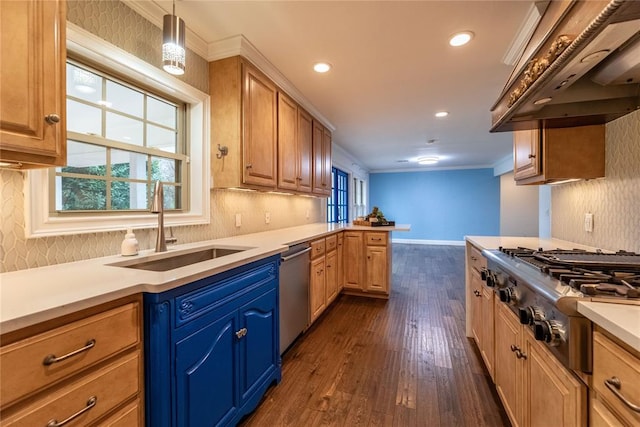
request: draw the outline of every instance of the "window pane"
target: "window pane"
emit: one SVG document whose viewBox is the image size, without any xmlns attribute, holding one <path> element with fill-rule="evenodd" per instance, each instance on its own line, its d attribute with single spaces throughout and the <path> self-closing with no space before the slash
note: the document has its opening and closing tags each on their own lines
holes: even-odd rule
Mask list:
<svg viewBox="0 0 640 427">
<path fill-rule="evenodd" d="M 152 157 L 152 181 L 177 182 L 176 178 L 177 174 L 177 161 L 172 159 L 167 159 L 155 157 Z"/>
<path fill-rule="evenodd" d="M 164 184 L 163 188 L 164 204 L 163 202 L 164 209 L 176 209 L 178 206 L 178 200 L 180 189 L 182 188 Z"/>
<path fill-rule="evenodd" d="M 163 151 L 174 153 L 176 152 L 176 132 L 162 128 L 149 124 L 147 126 L 147 147 L 157 148 Z"/>
<path fill-rule="evenodd" d="M 80 178 L 68 177 L 63 176 L 61 179 L 62 210 L 104 210 L 106 207 L 106 182 L 102 180 Z"/>
<path fill-rule="evenodd" d="M 92 107 L 92 106 L 67 99 L 67 116 L 66 120 L 67 126 L 67 130 L 69 131 L 92 135 L 102 135 L 102 112 L 100 108 Z"/>
<path fill-rule="evenodd" d="M 93 103 L 100 101 L 102 93 L 102 77 L 91 72 L 68 63 L 67 66 L 67 94 Z"/>
<path fill-rule="evenodd" d="M 122 85 L 109 80 L 106 81 L 106 100 L 112 109 L 140 118 L 144 118 L 144 94 Z"/>
<path fill-rule="evenodd" d="M 118 210 L 144 210 L 148 209 L 147 184 L 143 183 L 119 182 L 111 182 L 111 209 Z"/>
<path fill-rule="evenodd" d="M 152 97 L 147 97 L 147 120 L 157 123 L 170 128 L 175 129 L 177 120 L 177 108 L 173 105 L 164 102 Z"/>
<path fill-rule="evenodd" d="M 138 146 L 143 146 L 143 122 L 138 120 L 133 119 L 114 113 L 107 113 L 106 124 L 106 137 L 109 139 L 123 142 Z"/>
<path fill-rule="evenodd" d="M 106 176 L 106 148 L 104 147 L 68 140 L 67 143 L 67 166 L 61 168 L 57 168 L 58 172 L 74 173 L 78 174 Z"/>
<path fill-rule="evenodd" d="M 148 156 L 143 154 L 136 153 L 113 149 L 111 151 L 111 175 L 114 177 L 147 180 L 147 164 Z"/>
</svg>

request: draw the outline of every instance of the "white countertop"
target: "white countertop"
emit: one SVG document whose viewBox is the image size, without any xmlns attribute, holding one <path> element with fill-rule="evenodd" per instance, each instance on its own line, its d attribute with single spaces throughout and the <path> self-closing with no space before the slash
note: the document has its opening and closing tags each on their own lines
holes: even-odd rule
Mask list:
<svg viewBox="0 0 640 427">
<path fill-rule="evenodd" d="M 400 224 L 393 227 L 373 227 L 317 223 L 308 225 L 180 245 L 170 246 L 167 253 L 155 254 L 153 250 L 146 250 L 133 257 L 125 257 L 117 255 L 0 274 L 0 333 L 5 333 L 123 297 L 142 292 L 159 293 L 287 250 L 288 246 L 322 237 L 345 229 L 374 231 L 410 231 L 410 225 Z M 162 272 L 149 271 L 113 266 L 109 264 L 136 259 L 142 260 L 148 257 L 162 257 L 179 252 L 208 247 L 212 245 L 250 249 L 230 255 Z"/>
<path fill-rule="evenodd" d="M 586 302 L 578 302 L 578 312 L 592 321 L 636 350 L 640 352 L 640 305 L 631 305 L 611 303 L 584 301 Z"/>
</svg>

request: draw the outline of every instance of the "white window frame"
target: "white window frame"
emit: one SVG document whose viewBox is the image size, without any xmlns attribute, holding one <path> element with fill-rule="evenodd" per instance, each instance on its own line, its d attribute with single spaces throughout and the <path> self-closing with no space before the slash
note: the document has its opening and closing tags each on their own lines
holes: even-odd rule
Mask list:
<svg viewBox="0 0 640 427">
<path fill-rule="evenodd" d="M 186 133 L 189 146 L 189 211 L 165 213 L 165 226 L 180 226 L 210 223 L 210 169 L 209 165 L 210 151 L 210 99 L 209 95 L 193 87 L 71 23 L 67 22 L 67 50 L 76 57 L 102 64 L 108 69 L 134 82 L 139 82 L 162 94 L 166 94 L 185 102 L 187 106 L 187 126 Z M 140 229 L 157 227 L 157 215 L 146 212 L 122 214 L 85 215 L 61 216 L 50 214 L 49 173 L 55 173 L 54 169 L 29 170 L 25 184 L 25 233 L 28 238 L 123 230 L 127 228 Z"/>
</svg>

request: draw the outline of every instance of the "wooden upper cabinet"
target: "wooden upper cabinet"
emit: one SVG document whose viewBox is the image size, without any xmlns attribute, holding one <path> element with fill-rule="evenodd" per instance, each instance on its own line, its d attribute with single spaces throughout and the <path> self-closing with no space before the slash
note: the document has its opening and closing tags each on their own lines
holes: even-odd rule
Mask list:
<svg viewBox="0 0 640 427">
<path fill-rule="evenodd" d="M 298 108 L 294 101 L 280 91 L 278 94 L 278 188 L 283 189 L 294 190 L 298 190 L 298 160 L 299 156 L 297 140 L 298 122 Z"/>
<path fill-rule="evenodd" d="M 282 92 L 278 92 L 278 189 L 289 190 L 305 193 L 311 193 L 312 147 L 312 117 L 303 109 L 296 104 L 292 99 Z"/>
<path fill-rule="evenodd" d="M 331 134 L 323 125 L 316 121 L 313 121 L 313 138 L 312 142 L 313 150 L 313 193 L 318 195 L 329 196 L 331 193 L 331 166 L 332 168 L 331 147 L 332 142 Z"/>
<path fill-rule="evenodd" d="M 12 163 L 24 168 L 46 167 L 66 164 L 66 75 L 65 71 L 66 49 L 65 25 L 66 19 L 66 1 L 27 1 L 0 1 L 0 8 L 0 131 L 0 161 Z"/>
<path fill-rule="evenodd" d="M 243 58 L 235 56 L 210 63 L 211 120 L 213 185 L 218 188 L 241 187 L 272 189 L 276 187 L 277 177 L 277 88 L 271 81 Z M 219 158 L 218 145 L 228 149 L 228 154 Z"/>
<path fill-rule="evenodd" d="M 605 129 L 604 125 L 587 126 L 564 128 L 548 128 L 520 131 L 514 132 L 514 178 L 518 184 L 543 184 L 572 179 L 591 179 L 605 177 Z"/>
</svg>

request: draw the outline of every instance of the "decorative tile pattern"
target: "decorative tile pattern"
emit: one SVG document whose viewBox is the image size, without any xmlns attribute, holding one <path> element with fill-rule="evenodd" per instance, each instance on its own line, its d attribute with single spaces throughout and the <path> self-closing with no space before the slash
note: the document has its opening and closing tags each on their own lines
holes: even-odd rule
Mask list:
<svg viewBox="0 0 640 427">
<path fill-rule="evenodd" d="M 68 0 L 67 5 L 67 20 L 100 37 L 118 47 L 159 68 L 162 68 L 161 59 L 162 30 L 151 23 L 120 1 L 106 0 Z M 187 48 L 186 61 L 186 70 L 184 75 L 175 77 L 208 94 L 208 64 L 206 60 Z"/>
<path fill-rule="evenodd" d="M 565 184 L 552 187 L 552 237 L 609 250 L 626 250 L 640 252 L 640 110 L 607 124 L 606 129 L 606 177 L 602 179 Z M 594 214 L 593 233 L 584 232 L 584 215 L 587 211 Z"/>
</svg>

